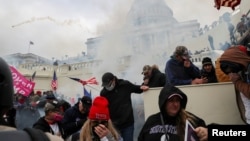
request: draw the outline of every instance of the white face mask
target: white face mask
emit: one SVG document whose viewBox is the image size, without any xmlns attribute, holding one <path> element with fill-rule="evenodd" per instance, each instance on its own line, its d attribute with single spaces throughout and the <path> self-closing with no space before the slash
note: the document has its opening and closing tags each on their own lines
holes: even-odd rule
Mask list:
<svg viewBox="0 0 250 141">
<path fill-rule="evenodd" d="M 115 83 L 113 81 L 112 84 L 109 86 L 105 86 L 105 89 L 109 90 L 107 91 L 112 91 L 114 89 L 115 85 Z"/>
</svg>

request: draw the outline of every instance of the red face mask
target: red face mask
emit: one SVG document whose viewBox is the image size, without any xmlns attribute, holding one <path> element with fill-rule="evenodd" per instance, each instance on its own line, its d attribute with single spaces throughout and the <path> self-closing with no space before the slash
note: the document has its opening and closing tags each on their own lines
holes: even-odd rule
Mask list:
<svg viewBox="0 0 250 141">
<path fill-rule="evenodd" d="M 57 122 L 62 120 L 63 118 L 63 116 L 57 113 L 54 115 L 54 121 L 56 121 Z"/>
<path fill-rule="evenodd" d="M 25 98 L 21 98 L 17 101 L 21 104 L 24 104 L 25 100 Z"/>
</svg>

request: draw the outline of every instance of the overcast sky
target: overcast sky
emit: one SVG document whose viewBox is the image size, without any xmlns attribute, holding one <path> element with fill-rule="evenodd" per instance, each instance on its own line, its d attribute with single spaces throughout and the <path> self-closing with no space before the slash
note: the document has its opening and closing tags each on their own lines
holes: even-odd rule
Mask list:
<svg viewBox="0 0 250 141">
<path fill-rule="evenodd" d="M 111 27 L 116 27 L 121 25 L 125 19 L 131 5 L 134 0 L 0 0 L 0 19 L 1 27 L 0 37 L 0 56 L 16 53 L 28 53 L 28 52 L 40 55 L 49 59 L 55 58 L 60 59 L 66 55 L 70 57 L 80 54 L 84 51 L 86 51 L 86 47 L 85 43 L 87 38 L 95 37 L 100 35 Z M 200 25 L 210 24 L 225 12 L 233 12 L 230 8 L 222 8 L 218 11 L 214 6 L 214 0 L 165 0 L 169 7 L 173 10 L 175 18 L 179 21 L 193 20 L 196 19 L 202 24 Z M 31 40 L 35 44 L 29 45 Z"/>
</svg>

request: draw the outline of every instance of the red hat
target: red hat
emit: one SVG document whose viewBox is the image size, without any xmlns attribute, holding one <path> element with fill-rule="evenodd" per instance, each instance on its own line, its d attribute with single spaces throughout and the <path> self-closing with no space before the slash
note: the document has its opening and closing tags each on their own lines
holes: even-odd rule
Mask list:
<svg viewBox="0 0 250 141">
<path fill-rule="evenodd" d="M 247 53 L 247 47 L 243 46 L 244 45 L 239 45 L 238 47 L 242 52 Z"/>
<path fill-rule="evenodd" d="M 97 96 L 94 100 L 89 113 L 88 118 L 94 120 L 109 120 L 110 118 L 109 110 L 108 105 L 108 101 L 105 97 L 99 96 Z"/>
<path fill-rule="evenodd" d="M 36 94 L 40 96 L 41 96 L 42 92 L 38 90 L 37 92 L 36 90 Z"/>
</svg>

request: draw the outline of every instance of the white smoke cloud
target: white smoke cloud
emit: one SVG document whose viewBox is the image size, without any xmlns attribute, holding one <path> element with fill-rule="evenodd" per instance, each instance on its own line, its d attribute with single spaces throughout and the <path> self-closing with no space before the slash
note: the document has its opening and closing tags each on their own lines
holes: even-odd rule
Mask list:
<svg viewBox="0 0 250 141">
<path fill-rule="evenodd" d="M 15 25 L 12 25 L 12 28 L 17 28 L 15 27 L 21 26 L 26 24 L 30 24 L 34 22 L 37 22 L 47 20 L 56 24 L 57 25 L 64 26 L 68 26 L 77 25 L 82 28 L 87 26 L 83 26 L 79 19 L 77 20 L 68 19 L 61 21 L 59 21 L 49 16 L 45 16 L 47 17 L 33 17 L 30 19 L 22 22 Z"/>
<path fill-rule="evenodd" d="M 82 0 L 75 0 L 73 3 L 66 0 L 57 0 L 53 1 L 47 0 L 41 1 L 27 0 L 23 1 L 13 0 L 0 0 L 1 4 L 0 6 L 1 26 L 1 40 L 0 44 L 1 48 L 1 56 L 19 52 L 22 53 L 27 53 L 28 49 L 29 41 L 33 41 L 34 45 L 30 49 L 31 53 L 38 54 L 44 57 L 62 59 L 66 55 L 71 56 L 75 56 L 83 51 L 87 52 L 85 43 L 87 38 L 92 38 L 114 29 L 118 29 L 124 25 L 128 11 L 129 11 L 134 0 L 122 1 L 124 0 L 112 0 L 104 1 L 94 0 L 90 1 Z M 218 18 L 218 16 L 227 8 L 223 8 L 219 11 L 213 7 L 213 1 L 209 0 L 205 0 L 201 1 L 197 0 L 165 0 L 165 1 L 173 11 L 175 16 L 179 21 L 183 21 L 192 19 L 196 19 L 204 25 L 210 21 Z M 181 5 L 189 5 L 184 7 Z M 226 9 L 230 11 L 232 9 Z"/>
</svg>

